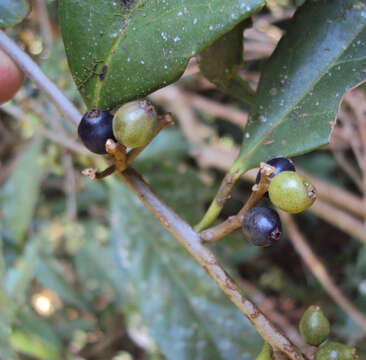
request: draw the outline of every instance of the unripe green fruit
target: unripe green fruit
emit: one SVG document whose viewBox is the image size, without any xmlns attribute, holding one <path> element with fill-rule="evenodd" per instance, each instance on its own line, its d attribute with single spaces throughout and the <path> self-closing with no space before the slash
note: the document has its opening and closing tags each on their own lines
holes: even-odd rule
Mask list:
<svg viewBox="0 0 366 360">
<path fill-rule="evenodd" d="M 330 325 L 328 320 L 323 313 L 319 306 L 310 306 L 305 312 L 302 317 L 299 326 L 300 333 L 302 337 L 307 344 L 316 346 L 319 345 L 326 340 L 329 335 L 330 329 Z"/>
<path fill-rule="evenodd" d="M 356 348 L 348 346 L 347 345 L 335 342 L 328 342 L 319 348 L 316 354 L 316 360 L 357 360 L 358 358 L 357 352 Z"/>
<path fill-rule="evenodd" d="M 269 344 L 265 343 L 262 348 L 262 349 L 260 353 L 257 357 L 256 360 L 272 360 L 272 354 L 273 352 L 272 348 Z"/>
<path fill-rule="evenodd" d="M 316 198 L 316 194 L 314 186 L 302 175 L 291 171 L 283 171 L 275 176 L 271 181 L 268 191 L 270 199 L 274 205 L 283 210 L 290 213 L 298 213 L 304 211 L 312 205 Z"/>
<path fill-rule="evenodd" d="M 116 139 L 124 146 L 132 148 L 141 147 L 147 145 L 153 138 L 157 129 L 157 114 L 153 105 L 147 101 L 143 100 L 135 101 L 124 104 L 116 113 L 113 119 L 113 132 Z"/>
</svg>

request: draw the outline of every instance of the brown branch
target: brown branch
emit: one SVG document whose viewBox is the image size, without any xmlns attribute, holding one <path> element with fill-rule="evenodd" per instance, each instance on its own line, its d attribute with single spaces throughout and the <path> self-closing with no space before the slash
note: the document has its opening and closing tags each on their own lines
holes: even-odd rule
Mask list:
<svg viewBox="0 0 366 360">
<path fill-rule="evenodd" d="M 238 279 L 238 283 L 243 290 L 257 305 L 263 313 L 285 332 L 288 337 L 296 346 L 300 348 L 304 348 L 305 342 L 301 337 L 297 328 L 298 327 L 293 326 L 287 318 L 275 309 L 275 302 L 270 300 L 260 291 L 249 282 L 242 278 Z"/>
<path fill-rule="evenodd" d="M 240 227 L 244 216 L 249 210 L 259 203 L 263 196 L 268 190 L 269 185 L 271 176 L 275 170 L 275 168 L 265 163 L 261 163 L 261 178 L 259 184 L 253 186 L 252 192 L 248 200 L 243 207 L 236 216 L 230 216 L 227 220 L 216 226 L 206 230 L 200 233 L 201 240 L 205 242 L 214 242 L 218 240 Z"/>
<path fill-rule="evenodd" d="M 180 243 L 207 272 L 222 290 L 238 308 L 251 322 L 266 342 L 268 342 L 272 347 L 281 351 L 287 355 L 292 360 L 304 359 L 303 355 L 297 351 L 291 343 L 264 315 L 250 300 L 246 298 L 238 286 L 226 272 L 218 262 L 209 249 L 202 245 L 198 234 L 163 202 L 157 196 L 144 181 L 139 174 L 129 167 L 122 173 L 116 173 L 120 178 L 156 217 L 161 223 Z"/>
<path fill-rule="evenodd" d="M 312 251 L 305 237 L 296 224 L 292 216 L 287 213 L 281 211 L 280 215 L 282 219 L 286 224 L 288 233 L 291 241 L 295 249 L 313 274 L 322 285 L 329 295 L 362 329 L 366 334 L 366 319 L 360 311 L 355 308 L 336 285 L 328 273 L 325 267 L 318 257 Z"/>
<path fill-rule="evenodd" d="M 85 155 L 92 155 L 86 148 L 75 141 L 71 138 L 65 136 L 63 132 L 55 132 L 48 129 L 38 124 L 36 124 L 37 133 L 49 139 L 58 144 L 75 153 Z M 0 110 L 1 110 L 15 118 L 20 121 L 28 121 L 29 119 L 28 115 L 25 113 L 18 107 L 14 105 L 7 105 L 9 104 L 0 106 Z"/>
<path fill-rule="evenodd" d="M 37 11 L 38 18 L 43 41 L 44 43 L 44 53 L 47 57 L 51 49 L 53 41 L 52 26 L 48 15 L 47 6 L 45 0 L 36 0 L 35 3 Z"/>
</svg>

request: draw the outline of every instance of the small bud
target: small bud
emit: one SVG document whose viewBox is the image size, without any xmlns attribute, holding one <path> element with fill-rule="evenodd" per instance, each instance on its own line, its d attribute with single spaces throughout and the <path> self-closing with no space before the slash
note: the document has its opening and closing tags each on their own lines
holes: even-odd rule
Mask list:
<svg viewBox="0 0 366 360">
<path fill-rule="evenodd" d="M 330 325 L 328 320 L 323 313 L 319 306 L 310 306 L 305 312 L 302 317 L 299 325 L 299 329 L 302 337 L 307 344 L 316 346 L 319 345 L 326 340 L 329 335 L 330 329 Z"/>
</svg>

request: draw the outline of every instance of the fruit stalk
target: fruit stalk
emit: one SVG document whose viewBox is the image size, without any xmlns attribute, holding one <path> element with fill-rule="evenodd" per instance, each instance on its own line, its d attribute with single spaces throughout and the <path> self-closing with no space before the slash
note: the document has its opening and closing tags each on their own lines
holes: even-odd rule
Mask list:
<svg viewBox="0 0 366 360">
<path fill-rule="evenodd" d="M 214 227 L 207 229 L 200 233 L 200 237 L 203 242 L 214 242 L 218 240 L 227 235 L 233 231 L 241 227 L 242 221 L 245 214 L 252 208 L 259 203 L 263 196 L 268 190 L 269 185 L 271 176 L 275 170 L 275 168 L 265 163 L 261 163 L 260 167 L 261 171 L 261 176 L 259 184 L 254 185 L 252 191 L 251 195 L 248 200 L 238 214 L 230 217 L 226 220 L 220 224 Z"/>
</svg>

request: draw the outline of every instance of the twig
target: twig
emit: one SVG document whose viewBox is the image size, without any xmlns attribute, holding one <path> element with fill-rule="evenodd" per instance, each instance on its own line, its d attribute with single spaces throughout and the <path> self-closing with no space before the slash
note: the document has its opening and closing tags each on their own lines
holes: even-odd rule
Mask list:
<svg viewBox="0 0 366 360">
<path fill-rule="evenodd" d="M 199 264 L 203 267 L 240 311 L 249 319 L 260 334 L 273 348 L 278 349 L 285 353 L 292 360 L 302 360 L 305 358 L 293 345 L 257 308 L 254 304 L 243 295 L 240 289 L 231 278 L 219 264 L 211 252 L 205 247 L 201 243 L 199 235 L 186 223 L 160 200 L 152 191 L 149 187 L 135 171 L 131 169 L 127 169 L 122 173 L 116 172 L 120 178 L 138 197 L 145 205 L 158 219 L 165 228 L 180 242 Z M 20 49 L 10 42 L 10 49 L 16 48 L 15 55 L 12 56 L 13 60 L 22 68 L 27 68 L 27 74 L 39 87 L 43 91 L 48 95 L 51 83 L 53 92 L 50 98 L 54 103 L 61 104 L 61 108 L 64 115 L 77 124 L 81 117 L 78 111 L 51 82 L 46 78 L 45 83 L 39 80 L 46 76 L 41 72 L 36 64 L 32 61 L 32 66 L 27 66 L 30 60 Z M 9 40 L 3 32 L 0 32 L 0 48 L 5 48 L 9 49 Z"/>
<path fill-rule="evenodd" d="M 217 261 L 211 251 L 201 244 L 199 233 L 197 233 L 165 204 L 157 196 L 144 181 L 138 173 L 129 167 L 122 173 L 116 173 L 120 178 L 130 189 L 158 219 L 161 223 L 180 243 L 207 272 L 214 280 L 223 291 L 245 316 L 249 319 L 266 342 L 276 349 L 278 349 L 284 353 L 292 360 L 298 360 L 304 358 L 302 354 L 298 352 L 288 339 L 274 326 L 252 302 L 244 296 L 240 289 Z"/>
<path fill-rule="evenodd" d="M 115 165 L 111 165 L 103 171 L 99 172 L 98 172 L 96 168 L 87 168 L 82 171 L 82 174 L 89 177 L 92 180 L 98 179 L 102 179 L 114 173 L 116 169 L 116 167 Z"/>
<path fill-rule="evenodd" d="M 257 305 L 264 314 L 270 318 L 272 322 L 273 322 L 281 328 L 295 345 L 300 348 L 303 348 L 305 344 L 299 333 L 297 328 L 291 324 L 289 320 L 279 312 L 275 308 L 275 302 L 271 301 L 260 291 L 249 282 L 242 278 L 238 278 L 238 284 L 243 290 Z"/>
<path fill-rule="evenodd" d="M 360 176 L 356 170 L 350 165 L 348 161 L 345 157 L 343 151 L 338 151 L 336 150 L 332 152 L 334 156 L 340 166 L 344 171 L 357 186 L 360 191 L 363 192 L 363 187 L 362 180 Z"/>
<path fill-rule="evenodd" d="M 204 125 L 199 122 L 194 112 L 191 108 L 188 101 L 182 95 L 183 92 L 175 85 L 171 85 L 159 90 L 149 96 L 153 101 L 153 102 L 164 106 L 169 111 L 176 115 L 179 120 L 183 132 L 189 143 L 195 145 L 214 135 L 213 130 L 209 127 Z"/>
<path fill-rule="evenodd" d="M 209 208 L 199 223 L 195 227 L 195 231 L 199 232 L 205 229 L 213 223 L 217 218 L 224 206 L 226 202 L 231 196 L 230 195 L 235 184 L 241 175 L 238 170 L 233 172 L 231 168 L 226 174 L 224 178 L 221 183 L 216 195 L 212 201 Z"/>
<path fill-rule="evenodd" d="M 203 111 L 212 116 L 222 118 L 230 121 L 241 128 L 245 128 L 248 118 L 248 114 L 242 111 L 237 110 L 228 106 L 221 104 L 215 101 L 210 100 L 198 95 L 189 93 L 183 93 L 182 95 L 186 98 L 190 105 L 199 110 Z"/>
<path fill-rule="evenodd" d="M 39 22 L 41 32 L 44 44 L 44 54 L 47 56 L 49 53 L 52 46 L 53 40 L 52 31 L 52 27 L 49 18 L 47 8 L 45 1 L 46 0 L 36 0 L 36 4 Z"/>
<path fill-rule="evenodd" d="M 48 78 L 40 69 L 34 61 L 22 50 L 0 29 L 0 47 L 18 65 L 28 77 L 32 79 L 36 84 L 48 97 L 65 117 L 76 125 L 80 122 L 81 116 L 79 112 L 76 108 Z"/>
<path fill-rule="evenodd" d="M 304 172 L 300 168 L 299 172 L 309 179 L 310 181 L 315 187 L 320 198 L 332 203 L 341 208 L 353 214 L 362 218 L 366 218 L 366 212 L 362 201 L 359 197 L 354 195 L 348 191 L 344 189 L 334 185 L 327 183 Z"/>
<path fill-rule="evenodd" d="M 67 217 L 72 220 L 75 220 L 77 213 L 77 204 L 76 195 L 77 191 L 76 186 L 76 180 L 72 160 L 70 154 L 65 154 L 62 159 L 65 167 L 66 172 L 64 181 L 64 185 L 65 191 L 67 195 Z"/>
<path fill-rule="evenodd" d="M 316 200 L 310 209 L 314 213 L 320 218 L 340 229 L 346 233 L 354 237 L 365 244 L 366 244 L 366 225 L 349 214 L 328 204 L 320 199 Z"/>
<path fill-rule="evenodd" d="M 200 234 L 201 240 L 205 242 L 214 242 L 218 240 L 240 227 L 243 219 L 244 215 L 260 201 L 265 193 L 268 191 L 268 187 L 270 182 L 270 178 L 275 170 L 275 168 L 265 163 L 261 163 L 261 177 L 260 181 L 258 185 L 254 185 L 252 191 L 251 195 L 248 200 L 243 207 L 236 216 L 230 216 L 227 220 L 216 226 L 211 228 L 204 231 Z"/>
<path fill-rule="evenodd" d="M 92 155 L 86 148 L 75 141 L 71 138 L 64 136 L 64 134 L 60 132 L 53 132 L 43 126 L 36 124 L 37 133 L 42 135 L 56 143 L 75 153 L 85 155 Z M 27 121 L 29 116 L 20 109 L 16 106 L 7 104 L 0 106 L 0 109 L 20 121 Z"/>
<path fill-rule="evenodd" d="M 359 154 L 358 158 L 358 162 L 363 174 L 363 179 L 362 183 L 363 187 L 364 203 L 364 208 L 366 211 L 366 97 L 363 89 L 357 89 L 350 92 L 346 93 L 345 98 L 345 102 L 349 104 L 351 107 L 358 124 L 358 131 L 360 136 L 362 147 L 362 154 Z"/>
<path fill-rule="evenodd" d="M 366 319 L 361 312 L 354 307 L 332 280 L 325 267 L 311 249 L 305 237 L 296 224 L 291 215 L 281 211 L 280 216 L 286 224 L 290 239 L 296 251 L 301 257 L 315 277 L 316 277 L 330 296 L 363 330 L 366 334 Z"/>
</svg>

